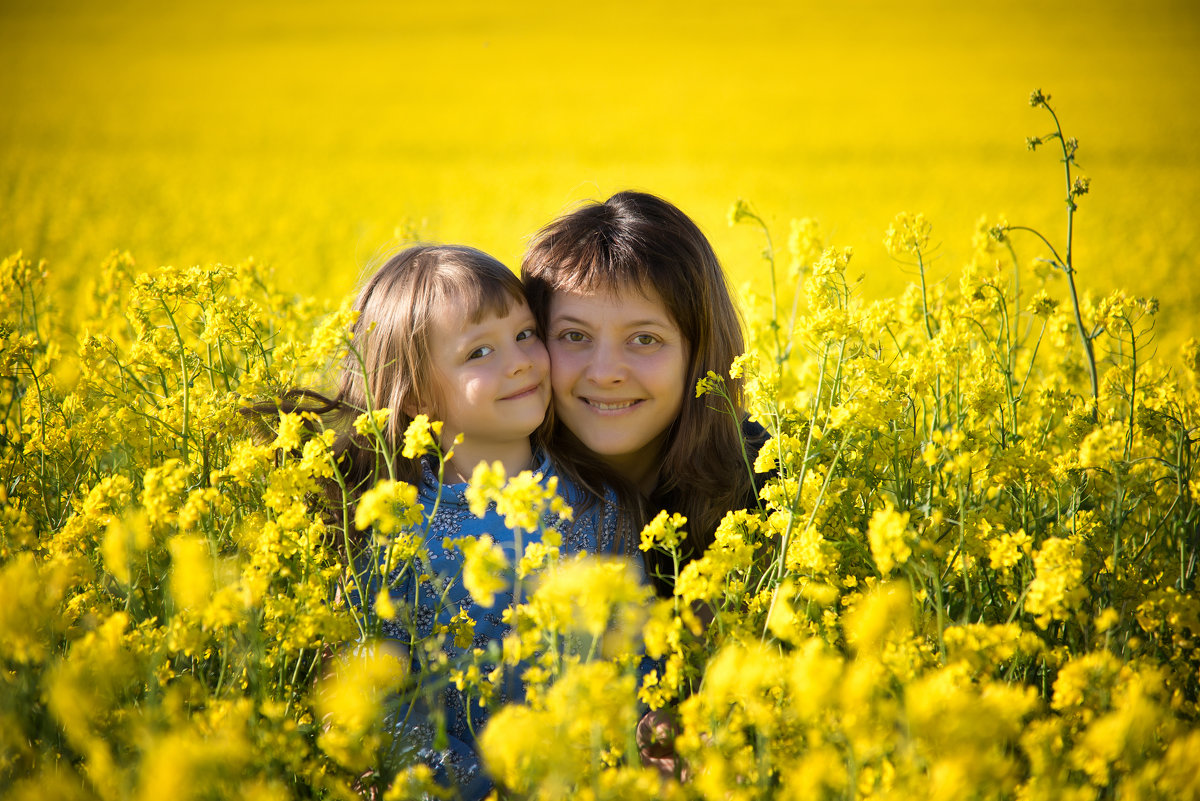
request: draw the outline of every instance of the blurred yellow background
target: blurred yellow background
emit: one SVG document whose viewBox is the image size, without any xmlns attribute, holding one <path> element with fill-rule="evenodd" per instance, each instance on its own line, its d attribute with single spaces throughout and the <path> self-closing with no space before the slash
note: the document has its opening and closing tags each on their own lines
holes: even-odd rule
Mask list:
<svg viewBox="0 0 1200 801">
<path fill-rule="evenodd" d="M 1195 211 L 1200 205 L 1200 9 L 1194 1 L 976 3 L 942 1 L 810 3 L 515 2 L 196 2 L 4 0 L 0 22 L 0 249 L 48 259 L 59 284 L 69 289 L 112 249 L 130 249 L 141 268 L 254 258 L 273 266 L 287 287 L 336 299 L 351 289 L 369 259 L 407 236 L 475 244 L 515 266 L 530 233 L 575 202 L 632 186 L 667 196 L 700 222 L 736 280 L 761 281 L 761 238 L 747 227 L 728 228 L 725 212 L 742 196 L 770 221 L 781 245 L 792 217 L 816 217 L 830 244 L 853 246 L 869 297 L 895 292 L 914 276 L 885 255 L 880 237 L 897 211 L 923 211 L 935 224 L 935 275 L 955 275 L 969 252 L 975 221 L 984 214 L 1039 226 L 1057 243 L 1064 233 L 1063 179 L 1053 149 L 1026 152 L 1025 137 L 1050 131 L 1049 117 L 1026 104 L 1031 89 L 1049 91 L 1092 187 L 1077 218 L 1077 263 L 1083 288 L 1159 295 L 1172 343 L 1192 329 L 1199 304 Z M 1022 258 L 1039 255 L 1030 240 L 1020 243 Z"/>
</svg>

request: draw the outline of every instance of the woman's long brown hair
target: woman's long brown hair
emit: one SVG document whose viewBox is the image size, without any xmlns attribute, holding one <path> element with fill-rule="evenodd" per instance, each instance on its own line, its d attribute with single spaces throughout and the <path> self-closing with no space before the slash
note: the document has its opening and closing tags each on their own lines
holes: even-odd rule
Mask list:
<svg viewBox="0 0 1200 801">
<path fill-rule="evenodd" d="M 687 516 L 690 553 L 698 556 L 708 545 L 722 516 L 731 509 L 742 507 L 754 489 L 744 462 L 741 431 L 742 383 L 729 377 L 729 365 L 745 350 L 741 322 L 718 259 L 698 226 L 673 204 L 653 195 L 629 191 L 616 194 L 602 203 L 590 203 L 550 223 L 536 234 L 523 259 L 521 274 L 529 304 L 543 332 L 547 326 L 551 299 L 556 292 L 636 289 L 661 298 L 689 346 L 683 406 L 664 443 L 655 497 L 667 493 L 677 507 L 670 510 Z M 623 537 L 633 537 L 647 521 L 646 502 L 628 480 L 616 474 L 559 422 L 550 421 L 541 433 L 546 448 L 562 470 L 596 493 L 608 486 L 618 493 L 624 513 Z M 695 398 L 695 386 L 710 371 L 724 377 L 736 410 L 733 416 L 706 397 Z"/>
</svg>

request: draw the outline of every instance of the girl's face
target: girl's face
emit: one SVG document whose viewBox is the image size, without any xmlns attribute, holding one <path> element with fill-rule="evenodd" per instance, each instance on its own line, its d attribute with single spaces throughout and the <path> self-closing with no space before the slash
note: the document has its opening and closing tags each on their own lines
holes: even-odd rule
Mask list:
<svg viewBox="0 0 1200 801">
<path fill-rule="evenodd" d="M 516 443 L 528 443 L 528 436 L 542 423 L 550 400 L 549 361 L 545 345 L 538 336 L 533 316 L 525 302 L 513 302 L 505 316 L 488 315 L 476 324 L 469 321 L 461 308 L 445 303 L 435 316 L 430 332 L 430 352 L 438 396 L 443 401 L 436 417 L 444 422 L 443 441 L 448 444 L 460 432 L 465 439 L 459 452 L 471 454 L 471 465 L 479 458 L 496 459 L 503 449 Z"/>
<path fill-rule="evenodd" d="M 645 490 L 651 488 L 657 476 L 657 464 L 669 429 L 681 411 L 685 390 L 688 344 L 658 294 L 651 289 L 645 295 L 635 286 L 583 293 L 560 291 L 553 294 L 549 309 L 548 342 L 556 414 L 578 439 L 625 477 Z"/>
</svg>

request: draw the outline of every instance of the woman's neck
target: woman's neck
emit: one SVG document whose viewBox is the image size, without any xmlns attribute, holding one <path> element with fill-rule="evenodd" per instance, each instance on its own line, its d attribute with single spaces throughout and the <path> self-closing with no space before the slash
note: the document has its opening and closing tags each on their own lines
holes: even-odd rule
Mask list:
<svg viewBox="0 0 1200 801">
<path fill-rule="evenodd" d="M 618 455 L 601 457 L 613 470 L 636 488 L 643 498 L 648 498 L 658 486 L 663 455 L 668 433 L 664 432 L 636 451 Z"/>
<path fill-rule="evenodd" d="M 489 464 L 498 461 L 503 465 L 507 476 L 512 476 L 532 467 L 532 450 L 528 437 L 518 441 L 478 443 L 465 441 L 453 447 L 452 457 L 447 463 L 447 479 L 454 482 L 466 482 L 470 480 L 475 467 L 479 462 L 484 461 Z"/>
</svg>

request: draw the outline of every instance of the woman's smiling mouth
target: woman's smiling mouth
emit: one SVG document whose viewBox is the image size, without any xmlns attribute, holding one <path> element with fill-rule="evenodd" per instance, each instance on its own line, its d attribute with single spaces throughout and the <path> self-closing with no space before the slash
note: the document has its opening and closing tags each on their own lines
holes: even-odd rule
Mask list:
<svg viewBox="0 0 1200 801">
<path fill-rule="evenodd" d="M 584 397 L 580 399 L 589 406 L 599 411 L 619 411 L 633 407 L 643 401 L 639 399 L 632 400 L 606 401 Z"/>
</svg>

